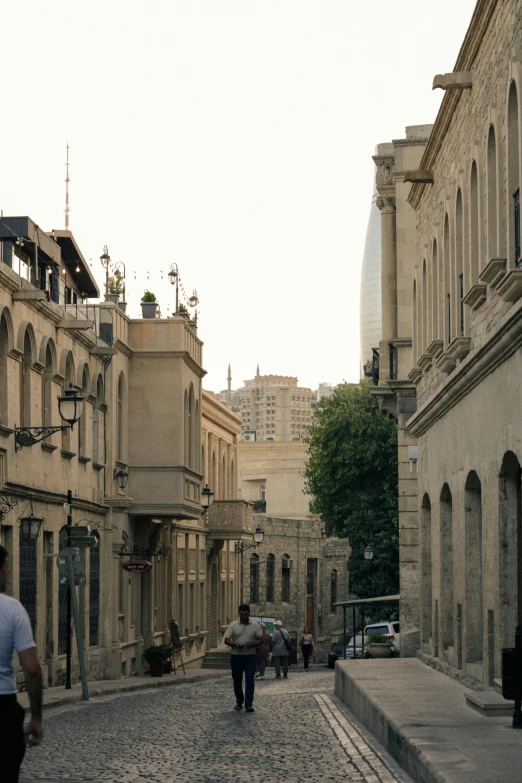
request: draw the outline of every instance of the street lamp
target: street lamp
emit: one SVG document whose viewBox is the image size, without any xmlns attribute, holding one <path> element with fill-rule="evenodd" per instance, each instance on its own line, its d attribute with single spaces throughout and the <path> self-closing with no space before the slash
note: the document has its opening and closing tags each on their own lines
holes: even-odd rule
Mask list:
<svg viewBox="0 0 522 783">
<path fill-rule="evenodd" d="M 114 470 L 114 478 L 116 481 L 119 488 L 123 490 L 126 486 L 128 481 L 129 473 L 125 468 L 120 467 Z"/>
<path fill-rule="evenodd" d="M 214 492 L 212 491 L 207 483 L 201 491 L 202 499 L 201 503 L 206 512 L 208 510 L 213 501 L 214 496 Z"/>
<path fill-rule="evenodd" d="M 364 556 L 365 560 L 370 561 L 373 559 L 373 555 L 374 555 L 373 549 L 371 545 L 367 545 L 364 549 Z"/>
<path fill-rule="evenodd" d="M 179 298 L 179 276 L 178 265 L 175 263 L 173 263 L 167 276 L 171 284 L 176 286 L 175 314 L 179 313 L 178 312 Z"/>
<path fill-rule="evenodd" d="M 66 434 L 69 429 L 72 431 L 75 424 L 82 414 L 84 398 L 79 396 L 77 389 L 76 390 L 70 382 L 69 389 L 64 390 L 64 395 L 58 398 L 58 402 L 59 412 L 62 420 L 68 424 L 33 427 L 15 427 L 15 448 L 17 452 L 26 446 L 32 446 L 58 432 Z"/>
<path fill-rule="evenodd" d="M 247 544 L 241 541 L 235 541 L 235 552 L 241 554 L 248 549 L 257 547 L 263 542 L 265 534 L 263 529 L 258 525 L 252 536 L 254 542 Z"/>
<path fill-rule="evenodd" d="M 28 516 L 20 518 L 20 525 L 21 537 L 23 541 L 35 541 L 38 537 L 43 520 L 44 519 L 33 514 L 32 499 L 31 501 L 31 510 Z"/>
<path fill-rule="evenodd" d="M 105 245 L 103 248 L 103 252 L 100 257 L 100 261 L 103 267 L 106 271 L 105 294 L 105 301 L 108 301 L 108 297 L 109 287 L 108 283 L 109 273 L 109 269 L 111 261 L 110 257 L 108 253 L 108 247 Z"/>
</svg>

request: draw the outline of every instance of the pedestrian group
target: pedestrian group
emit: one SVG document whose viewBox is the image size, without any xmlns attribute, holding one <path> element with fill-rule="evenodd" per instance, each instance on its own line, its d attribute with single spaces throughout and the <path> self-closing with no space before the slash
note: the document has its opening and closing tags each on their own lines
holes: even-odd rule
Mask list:
<svg viewBox="0 0 522 783">
<path fill-rule="evenodd" d="M 236 702 L 234 709 L 240 711 L 244 707 L 247 712 L 254 712 L 253 704 L 255 679 L 264 679 L 266 666 L 269 659 L 273 658 L 276 679 L 281 679 L 281 670 L 284 679 L 288 678 L 289 659 L 291 648 L 290 634 L 284 628 L 281 620 L 277 620 L 274 625 L 274 631 L 271 635 L 263 622 L 259 624 L 250 618 L 250 606 L 244 603 L 239 606 L 239 619 L 230 624 L 225 634 L 224 640 L 230 651 L 231 668 Z M 299 643 L 303 654 L 304 670 L 309 672 L 309 660 L 314 648 L 313 636 L 305 626 Z M 243 691 L 243 675 L 246 686 Z"/>
</svg>

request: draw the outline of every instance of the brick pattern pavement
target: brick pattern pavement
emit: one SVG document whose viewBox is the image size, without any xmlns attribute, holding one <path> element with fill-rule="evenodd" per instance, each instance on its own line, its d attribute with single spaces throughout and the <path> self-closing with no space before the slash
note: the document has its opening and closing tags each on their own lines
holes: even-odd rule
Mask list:
<svg viewBox="0 0 522 783">
<path fill-rule="evenodd" d="M 19 783 L 52 783 L 98 781 L 102 783 L 122 783 L 182 781 L 189 783 L 309 783 L 412 783 L 391 758 L 357 723 L 333 696 L 333 672 L 315 668 L 309 673 L 291 671 L 288 680 L 274 680 L 271 669 L 264 681 L 256 683 L 255 713 L 235 712 L 231 677 L 225 677 L 175 688 L 147 690 L 127 695 L 111 695 L 86 704 L 80 703 L 57 708 L 45 715 L 45 740 L 40 748 L 28 751 Z"/>
</svg>

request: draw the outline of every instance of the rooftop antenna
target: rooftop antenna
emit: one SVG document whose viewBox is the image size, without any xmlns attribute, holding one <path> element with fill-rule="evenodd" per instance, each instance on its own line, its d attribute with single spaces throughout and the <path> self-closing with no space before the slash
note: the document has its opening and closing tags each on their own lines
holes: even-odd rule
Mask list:
<svg viewBox="0 0 522 783">
<path fill-rule="evenodd" d="M 66 185 L 66 189 L 65 214 L 65 230 L 69 230 L 69 215 L 70 211 L 69 202 L 69 184 L 70 180 L 69 175 L 69 145 L 67 141 L 66 154 L 66 179 L 65 181 Z"/>
</svg>

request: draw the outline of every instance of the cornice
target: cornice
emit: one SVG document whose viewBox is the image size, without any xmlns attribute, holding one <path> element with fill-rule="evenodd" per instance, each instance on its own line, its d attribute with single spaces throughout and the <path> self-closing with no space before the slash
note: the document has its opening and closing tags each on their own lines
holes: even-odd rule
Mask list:
<svg viewBox="0 0 522 783">
<path fill-rule="evenodd" d="M 478 0 L 470 23 L 453 70 L 469 72 L 479 51 L 482 40 L 488 28 L 491 17 L 495 10 L 498 0 Z M 426 170 L 432 170 L 462 93 L 462 90 L 452 90 L 445 93 L 423 156 L 418 168 Z M 425 184 L 420 183 L 412 185 L 408 200 L 412 207 L 416 209 L 424 192 Z"/>
<path fill-rule="evenodd" d="M 133 358 L 175 358 L 182 359 L 200 378 L 204 377 L 207 373 L 191 356 L 189 352 L 184 350 L 173 350 L 169 351 L 153 350 L 134 350 L 133 348 L 132 353 Z"/>
<path fill-rule="evenodd" d="M 30 497 L 35 501 L 63 505 L 67 498 L 66 494 L 40 489 L 36 487 L 9 481 L 7 481 L 4 486 L 13 496 L 24 497 Z M 88 500 L 84 498 L 73 496 L 73 509 L 78 509 L 90 511 L 94 513 L 105 515 L 109 509 L 107 505 Z"/>
<path fill-rule="evenodd" d="M 423 434 L 457 404 L 490 374 L 498 368 L 522 346 L 522 299 L 513 307 L 484 345 L 471 353 L 456 367 L 441 388 L 420 407 L 407 423 L 407 427 L 413 435 L 418 436 Z"/>
<path fill-rule="evenodd" d="M 414 137 L 412 138 L 407 138 L 392 140 L 393 145 L 398 147 L 417 146 L 426 146 L 428 142 L 428 137 Z"/>
<path fill-rule="evenodd" d="M 131 356 L 133 352 L 131 348 L 125 343 L 118 339 L 114 342 L 114 347 L 121 353 L 126 356 L 129 357 Z"/>
</svg>

